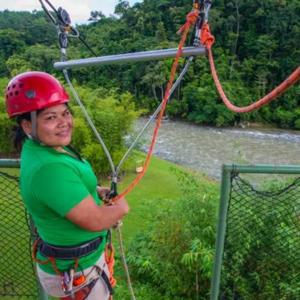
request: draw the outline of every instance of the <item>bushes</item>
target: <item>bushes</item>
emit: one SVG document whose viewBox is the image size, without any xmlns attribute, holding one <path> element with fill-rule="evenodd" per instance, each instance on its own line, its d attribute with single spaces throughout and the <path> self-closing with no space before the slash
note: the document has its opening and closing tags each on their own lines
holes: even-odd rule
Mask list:
<svg viewBox="0 0 300 300">
<path fill-rule="evenodd" d="M 109 92 L 102 88 L 93 90 L 81 87 L 78 90 L 81 97 L 84 101 L 85 106 L 109 151 L 115 164 L 118 164 L 122 156 L 125 152 L 125 144 L 124 137 L 130 133 L 135 119 L 139 116 L 139 112 L 135 110 L 133 98 L 129 92 L 119 95 L 114 91 Z M 102 148 L 91 129 L 89 127 L 78 105 L 73 103 L 72 107 L 75 117 L 75 128 L 73 140 L 73 146 L 81 152 L 85 158 L 92 163 L 94 170 L 97 174 L 108 174 L 110 171 L 110 166 Z"/>
<path fill-rule="evenodd" d="M 148 285 L 152 285 L 155 290 L 163 295 L 160 299 L 207 299 L 209 290 L 213 257 L 215 238 L 214 230 L 216 222 L 216 205 L 217 194 L 216 187 L 206 182 L 205 187 L 193 176 L 178 171 L 178 176 L 184 197 L 180 201 L 175 203 L 171 200 L 162 202 L 153 211 L 148 231 L 140 234 L 134 238 L 129 250 L 128 259 L 134 273 L 139 281 Z"/>
<path fill-rule="evenodd" d="M 216 210 L 217 186 L 205 181 L 200 182 L 191 175 L 183 173 L 178 173 L 181 188 L 184 196 L 178 201 L 164 199 L 160 201 L 155 198 L 154 205 L 147 203 L 147 208 L 152 211 L 149 217 L 147 214 L 148 225 L 147 230 L 139 234 L 131 241 L 127 257 L 136 283 L 139 287 L 144 285 L 151 290 L 161 294 L 157 299 L 173 300 L 186 299 L 209 299 L 209 293 L 215 241 Z M 222 269 L 222 294 L 224 299 L 298 299 L 300 291 L 299 278 L 299 237 L 296 233 L 299 228 L 299 206 L 296 200 L 299 190 L 299 182 L 298 188 L 292 187 L 288 193 L 285 189 L 287 184 L 269 183 L 265 191 L 269 195 L 262 200 L 260 196 L 244 188 L 239 196 L 235 195 L 236 209 L 230 208 L 228 219 L 227 238 Z"/>
</svg>

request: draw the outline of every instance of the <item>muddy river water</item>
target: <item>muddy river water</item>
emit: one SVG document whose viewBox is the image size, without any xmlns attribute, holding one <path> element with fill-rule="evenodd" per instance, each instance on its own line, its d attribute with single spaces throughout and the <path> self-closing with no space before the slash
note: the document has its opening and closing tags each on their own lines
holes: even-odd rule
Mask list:
<svg viewBox="0 0 300 300">
<path fill-rule="evenodd" d="M 300 131 L 290 131 L 269 129 L 217 128 L 193 125 L 185 122 L 164 120 L 160 129 L 158 139 L 155 147 L 154 154 L 159 157 L 204 173 L 215 178 L 220 178 L 221 174 L 221 167 L 223 163 L 248 164 L 300 164 Z M 145 133 L 142 139 L 141 148 L 146 151 L 150 141 L 154 126 L 152 123 L 149 128 Z M 140 119 L 135 126 L 140 129 L 148 119 Z"/>
</svg>

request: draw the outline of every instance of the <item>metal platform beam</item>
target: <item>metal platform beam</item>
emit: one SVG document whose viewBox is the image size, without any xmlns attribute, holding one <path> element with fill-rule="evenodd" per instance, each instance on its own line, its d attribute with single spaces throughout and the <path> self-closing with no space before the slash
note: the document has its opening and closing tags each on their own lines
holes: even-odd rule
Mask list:
<svg viewBox="0 0 300 300">
<path fill-rule="evenodd" d="M 157 60 L 171 58 L 175 57 L 178 50 L 177 48 L 171 48 L 173 49 L 168 49 L 147 51 L 121 54 L 105 56 L 74 60 L 72 60 L 61 62 L 54 62 L 54 68 L 59 70 L 64 69 L 80 68 L 85 67 L 96 65 L 103 65 L 128 63 L 144 61 Z M 204 47 L 184 47 L 182 53 L 182 57 L 196 56 L 201 55 L 205 55 L 206 51 Z"/>
</svg>

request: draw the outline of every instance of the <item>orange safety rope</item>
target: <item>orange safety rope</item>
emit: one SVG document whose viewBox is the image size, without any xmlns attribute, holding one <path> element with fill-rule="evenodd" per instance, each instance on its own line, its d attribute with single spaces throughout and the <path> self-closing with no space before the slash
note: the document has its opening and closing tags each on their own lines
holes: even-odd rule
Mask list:
<svg viewBox="0 0 300 300">
<path fill-rule="evenodd" d="M 126 195 L 133 190 L 133 189 L 140 181 L 144 176 L 148 168 L 153 151 L 156 141 L 158 133 L 167 103 L 170 95 L 170 91 L 172 87 L 178 65 L 179 60 L 182 54 L 182 49 L 185 43 L 190 27 L 195 24 L 199 15 L 199 10 L 193 10 L 186 16 L 186 23 L 179 29 L 178 33 L 182 34 L 182 36 L 178 46 L 178 50 L 171 69 L 170 76 L 164 96 L 161 109 L 158 117 L 156 121 L 156 126 L 153 133 L 151 144 L 144 163 L 142 172 L 138 174 L 131 184 L 121 193 L 112 199 L 113 202 L 118 200 Z"/>
<path fill-rule="evenodd" d="M 105 261 L 108 267 L 109 271 L 109 279 L 110 283 L 113 288 L 116 286 L 116 280 L 114 277 L 114 266 L 115 262 L 114 253 L 114 248 L 112 244 L 113 243 L 110 243 L 106 245 L 105 252 Z"/>
<path fill-rule="evenodd" d="M 211 48 L 215 38 L 211 35 L 208 23 L 205 23 L 201 30 L 201 41 L 204 46 L 206 46 L 207 51 L 211 70 L 214 81 L 221 98 L 227 108 L 234 112 L 239 113 L 251 112 L 252 111 L 258 109 L 264 105 L 270 102 L 276 98 L 297 82 L 300 78 L 300 67 L 296 68 L 296 70 L 286 79 L 279 85 L 264 97 L 258 100 L 250 105 L 244 107 L 240 107 L 236 106 L 230 102 L 225 93 L 219 80 L 215 66 L 212 52 Z"/>
</svg>

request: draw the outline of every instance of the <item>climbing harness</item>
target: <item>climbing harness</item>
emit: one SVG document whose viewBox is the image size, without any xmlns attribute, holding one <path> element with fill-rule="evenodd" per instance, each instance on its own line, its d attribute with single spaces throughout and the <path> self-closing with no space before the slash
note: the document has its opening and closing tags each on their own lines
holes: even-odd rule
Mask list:
<svg viewBox="0 0 300 300">
<path fill-rule="evenodd" d="M 108 267 L 111 272 L 109 278 L 104 271 L 98 265 L 92 266 L 92 270 L 86 275 L 82 273 L 78 276 L 75 276 L 79 266 L 79 259 L 96 251 L 103 241 L 102 236 L 74 247 L 63 246 L 56 246 L 48 244 L 38 237 L 33 243 L 32 252 L 32 260 L 43 265 L 51 263 L 53 269 L 58 276 L 60 276 L 62 289 L 66 297 L 62 298 L 67 300 L 70 295 L 70 299 L 83 300 L 87 297 L 98 280 L 102 279 L 106 285 L 111 296 L 113 295 L 113 287 L 115 286 L 116 282 L 113 276 L 113 248 L 109 249 L 105 249 L 105 261 L 108 265 Z M 73 260 L 74 264 L 73 267 L 66 271 L 60 271 L 56 264 L 56 259 L 65 260 Z M 48 257 L 45 261 L 37 258 L 38 250 L 44 257 Z M 110 231 L 107 238 L 109 239 Z"/>
<path fill-rule="evenodd" d="M 143 177 L 147 171 L 154 148 L 163 116 L 167 105 L 173 92 L 180 83 L 187 71 L 195 55 L 205 54 L 205 48 L 208 55 L 212 74 L 217 88 L 226 106 L 230 109 L 236 112 L 247 112 L 258 108 L 274 99 L 299 80 L 300 76 L 300 70 L 299 66 L 292 75 L 272 92 L 259 101 L 244 108 L 238 108 L 230 103 L 225 94 L 218 79 L 215 68 L 211 49 L 215 39 L 210 32 L 208 21 L 208 16 L 212 1 L 208 0 L 193 0 L 193 10 L 187 15 L 185 24 L 179 29 L 178 33 L 182 35 L 177 49 L 172 49 L 153 51 L 141 52 L 133 54 L 127 54 L 86 59 L 79 60 L 67 61 L 67 57 L 68 37 L 76 37 L 80 39 L 95 57 L 96 55 L 94 52 L 81 38 L 77 30 L 72 27 L 70 19 L 66 11 L 61 8 L 57 10 L 46 0 L 45 1 L 54 13 L 55 17 L 49 11 L 43 1 L 39 0 L 43 8 L 58 30 L 59 42 L 61 53 L 61 61 L 54 64 L 55 69 L 61 69 L 73 95 L 76 101 L 80 107 L 88 123 L 102 147 L 110 165 L 112 173 L 110 201 L 112 202 L 117 201 L 129 193 L 139 182 Z M 117 166 L 114 165 L 112 158 L 105 144 L 78 95 L 69 77 L 68 68 L 87 66 L 97 64 L 102 64 L 115 63 L 174 57 L 175 58 L 173 62 L 167 87 L 162 101 L 149 120 L 137 136 L 122 158 Z M 151 142 L 142 170 L 125 190 L 119 194 L 117 191 L 117 181 L 122 165 L 129 155 L 135 145 L 150 124 L 154 119 L 156 122 Z M 117 226 L 118 235 L 121 255 L 124 266 L 130 292 L 131 299 L 135 299 L 125 257 L 123 246 L 120 226 Z M 114 251 L 111 242 L 106 246 L 106 261 L 110 263 L 109 267 L 111 274 L 110 282 L 115 284 L 113 277 Z M 194 47 L 184 48 L 184 47 L 190 28 L 195 25 L 195 35 L 193 43 Z M 180 57 L 188 56 L 186 63 L 174 84 L 174 81 Z"/>
<path fill-rule="evenodd" d="M 66 260 L 72 259 L 75 257 L 79 258 L 88 255 L 92 253 L 99 247 L 103 240 L 102 236 L 97 238 L 91 241 L 84 243 L 79 246 L 73 247 L 60 247 L 51 245 L 41 240 L 39 242 L 39 250 L 42 255 L 46 257 L 53 257 L 57 259 L 68 259 Z"/>
</svg>

